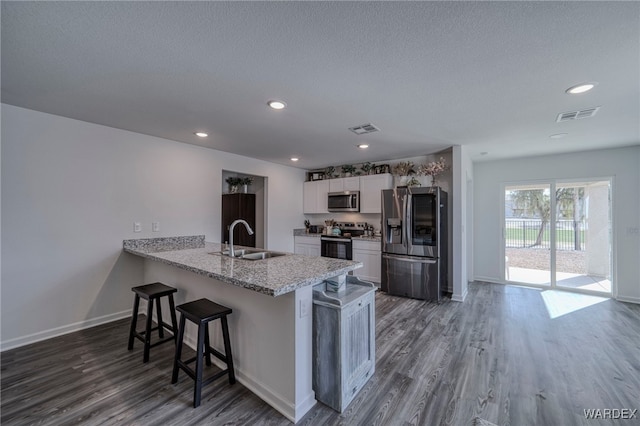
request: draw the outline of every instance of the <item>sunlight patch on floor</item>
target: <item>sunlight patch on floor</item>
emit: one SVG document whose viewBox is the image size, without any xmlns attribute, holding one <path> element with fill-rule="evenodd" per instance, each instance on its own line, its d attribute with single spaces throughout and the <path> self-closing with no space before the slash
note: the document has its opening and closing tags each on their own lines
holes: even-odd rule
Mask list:
<svg viewBox="0 0 640 426">
<path fill-rule="evenodd" d="M 553 319 L 579 310 L 608 300 L 608 298 L 581 294 L 555 290 L 544 290 L 541 294 L 543 300 L 550 318 Z"/>
<path fill-rule="evenodd" d="M 611 293 L 611 281 L 606 278 L 565 272 L 557 272 L 556 277 L 556 284 L 558 287 L 577 288 L 607 293 Z M 550 286 L 550 270 L 541 270 L 513 267 L 508 267 L 507 280 L 513 282 Z"/>
</svg>

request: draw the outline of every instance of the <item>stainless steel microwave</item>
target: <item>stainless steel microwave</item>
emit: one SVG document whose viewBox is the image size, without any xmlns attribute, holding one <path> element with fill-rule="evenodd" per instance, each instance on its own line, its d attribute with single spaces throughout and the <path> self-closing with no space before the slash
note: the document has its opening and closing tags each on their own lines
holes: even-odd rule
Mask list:
<svg viewBox="0 0 640 426">
<path fill-rule="evenodd" d="M 328 193 L 328 212 L 360 212 L 360 191 L 344 191 L 342 192 L 332 192 Z"/>
</svg>

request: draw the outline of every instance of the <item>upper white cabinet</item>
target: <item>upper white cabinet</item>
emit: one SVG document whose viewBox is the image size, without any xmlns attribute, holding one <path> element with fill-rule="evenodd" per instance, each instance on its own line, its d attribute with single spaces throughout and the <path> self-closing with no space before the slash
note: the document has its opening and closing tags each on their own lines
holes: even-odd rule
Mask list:
<svg viewBox="0 0 640 426">
<path fill-rule="evenodd" d="M 329 192 L 354 191 L 360 191 L 360 213 L 381 213 L 381 190 L 393 188 L 393 179 L 391 174 L 379 174 L 364 176 L 323 180 L 304 182 L 304 193 L 303 210 L 305 214 L 318 213 L 328 213 L 327 202 L 327 196 Z"/>
<path fill-rule="evenodd" d="M 305 214 L 312 213 L 328 213 L 327 201 L 329 189 L 329 181 L 325 180 L 318 181 L 314 181 L 304 182 L 303 197 L 303 211 Z"/>
<path fill-rule="evenodd" d="M 349 177 L 345 178 L 329 179 L 329 192 L 354 191 L 360 190 L 360 177 Z"/>
<path fill-rule="evenodd" d="M 389 189 L 393 188 L 393 179 L 391 174 L 380 174 L 376 175 L 360 176 L 360 213 L 381 213 L 381 191 L 385 189 Z"/>
</svg>

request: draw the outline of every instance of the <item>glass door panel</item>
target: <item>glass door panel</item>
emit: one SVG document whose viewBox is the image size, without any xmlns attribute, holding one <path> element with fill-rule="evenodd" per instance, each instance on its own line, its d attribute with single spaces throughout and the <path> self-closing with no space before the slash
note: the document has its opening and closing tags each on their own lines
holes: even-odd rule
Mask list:
<svg viewBox="0 0 640 426">
<path fill-rule="evenodd" d="M 435 246 L 437 239 L 436 210 L 436 194 L 413 194 L 411 206 L 411 244 L 417 246 Z"/>
<path fill-rule="evenodd" d="M 506 281 L 547 286 L 551 286 L 551 250 L 552 244 L 550 231 L 551 193 L 551 184 L 532 184 L 530 185 L 511 185 L 505 187 L 504 199 L 505 219 L 504 228 L 505 268 L 504 272 Z"/>
<path fill-rule="evenodd" d="M 558 183 L 556 187 L 556 226 L 555 283 L 558 288 L 586 290 L 607 293 L 611 293 L 611 215 L 610 180 L 582 182 Z"/>
</svg>

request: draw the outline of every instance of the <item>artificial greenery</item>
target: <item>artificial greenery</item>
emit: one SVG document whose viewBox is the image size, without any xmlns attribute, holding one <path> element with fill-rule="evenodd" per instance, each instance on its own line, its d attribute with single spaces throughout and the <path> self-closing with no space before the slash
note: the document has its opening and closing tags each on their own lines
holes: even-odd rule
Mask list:
<svg viewBox="0 0 640 426">
<path fill-rule="evenodd" d="M 251 185 L 253 182 L 253 177 L 228 177 L 227 179 L 226 177 L 226 181 L 230 186 Z"/>
<path fill-rule="evenodd" d="M 373 164 L 369 162 L 366 162 L 362 164 L 360 168 L 365 174 L 369 174 L 375 167 L 375 164 Z"/>
<path fill-rule="evenodd" d="M 355 173 L 356 169 L 356 167 L 352 165 L 342 165 L 341 168 L 342 173 L 347 174 L 351 174 Z"/>
<path fill-rule="evenodd" d="M 234 177 L 228 177 L 225 182 L 231 186 L 236 186 L 241 185 L 242 178 Z"/>
</svg>

